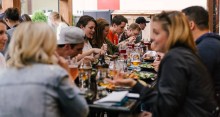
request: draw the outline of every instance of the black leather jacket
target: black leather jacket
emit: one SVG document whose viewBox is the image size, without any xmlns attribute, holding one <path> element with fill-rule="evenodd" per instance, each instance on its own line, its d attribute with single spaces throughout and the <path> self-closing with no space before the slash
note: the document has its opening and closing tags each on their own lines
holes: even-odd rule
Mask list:
<svg viewBox="0 0 220 117">
<path fill-rule="evenodd" d="M 164 57 L 160 64 L 158 75 L 158 81 L 155 89 L 156 93 L 152 93 L 153 91 L 148 88 L 142 88 L 141 93 L 143 103 L 147 102 L 154 97 L 154 101 L 152 111 L 154 117 L 212 117 L 216 110 L 217 104 L 214 98 L 214 90 L 213 86 L 212 81 L 206 69 L 197 55 L 193 54 L 192 51 L 184 47 L 175 47 L 168 52 Z M 133 88 L 140 91 L 141 87 L 139 83 Z"/>
</svg>

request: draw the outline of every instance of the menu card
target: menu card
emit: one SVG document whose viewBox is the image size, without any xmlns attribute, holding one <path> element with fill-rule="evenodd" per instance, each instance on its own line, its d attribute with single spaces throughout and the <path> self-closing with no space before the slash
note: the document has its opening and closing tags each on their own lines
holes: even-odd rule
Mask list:
<svg viewBox="0 0 220 117">
<path fill-rule="evenodd" d="M 97 104 L 109 106 L 115 105 L 115 106 L 123 104 L 124 100 L 125 102 L 127 98 L 126 97 L 128 93 L 128 91 L 118 91 L 120 92 L 113 91 L 112 93 L 101 99 L 94 102 L 94 104 Z"/>
</svg>

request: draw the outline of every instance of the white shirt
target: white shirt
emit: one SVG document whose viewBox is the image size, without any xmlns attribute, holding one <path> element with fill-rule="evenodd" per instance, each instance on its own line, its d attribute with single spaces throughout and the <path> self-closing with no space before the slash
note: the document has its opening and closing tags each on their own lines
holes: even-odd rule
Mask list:
<svg viewBox="0 0 220 117">
<path fill-rule="evenodd" d="M 84 52 L 85 52 L 91 49 L 92 49 L 92 47 L 89 41 L 84 41 L 83 53 Z"/>
</svg>

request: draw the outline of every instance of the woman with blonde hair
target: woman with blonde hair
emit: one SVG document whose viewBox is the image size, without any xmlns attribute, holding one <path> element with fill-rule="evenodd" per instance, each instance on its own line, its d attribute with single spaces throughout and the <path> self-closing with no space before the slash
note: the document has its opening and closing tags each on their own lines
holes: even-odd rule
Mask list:
<svg viewBox="0 0 220 117">
<path fill-rule="evenodd" d="M 56 38 L 55 34 L 51 28 L 45 23 L 38 23 L 26 22 L 19 25 L 15 31 L 13 35 L 12 40 L 9 46 L 9 54 L 10 58 L 8 61 L 8 68 L 0 72 L 0 89 L 1 93 L 0 100 L 0 116 L 11 116 L 22 117 L 26 116 L 37 117 L 57 117 L 66 116 L 68 117 L 73 116 L 86 117 L 88 113 L 88 106 L 84 98 L 79 95 L 79 89 L 74 85 L 70 85 L 69 81 L 69 77 L 67 71 L 58 65 L 58 62 L 63 63 L 60 58 L 55 56 L 56 45 Z M 35 30 L 40 28 L 42 30 Z"/>
<path fill-rule="evenodd" d="M 188 22 L 184 14 L 180 12 L 176 11 L 170 12 L 163 12 L 157 15 L 152 18 L 151 35 L 151 39 L 153 40 L 155 52 L 156 51 L 165 53 L 165 55 L 161 61 L 158 72 L 158 78 L 156 86 L 153 89 L 149 84 L 146 88 L 138 82 L 130 79 L 122 79 L 119 77 L 117 77 L 111 82 L 117 85 L 125 85 L 133 87 L 133 90 L 141 94 L 142 107 L 142 111 L 145 111 L 146 107 L 153 106 L 146 110 L 152 112 L 153 117 L 213 117 L 216 112 L 217 108 L 217 104 L 214 98 L 214 91 L 211 79 L 205 67 L 202 63 L 200 59 L 197 54 L 196 48 L 189 26 Z M 150 112 L 142 112 L 141 116 L 145 116 L 148 117 L 152 116 Z M 153 102 L 148 102 L 151 100 Z"/>
<path fill-rule="evenodd" d="M 53 28 L 54 26 L 57 35 L 57 39 L 59 39 L 59 35 L 61 30 L 62 29 L 66 27 L 68 27 L 68 23 L 63 19 L 62 15 L 61 15 L 57 12 L 51 12 L 49 16 L 49 24 L 50 22 Z"/>
</svg>

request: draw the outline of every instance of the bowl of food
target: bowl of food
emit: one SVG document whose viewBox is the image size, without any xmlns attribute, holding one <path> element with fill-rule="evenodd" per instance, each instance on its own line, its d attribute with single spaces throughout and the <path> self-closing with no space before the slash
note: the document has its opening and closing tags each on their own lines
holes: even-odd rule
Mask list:
<svg viewBox="0 0 220 117">
<path fill-rule="evenodd" d="M 146 62 L 153 62 L 155 59 L 157 55 L 155 51 L 147 51 L 143 56 L 143 60 Z"/>
</svg>

